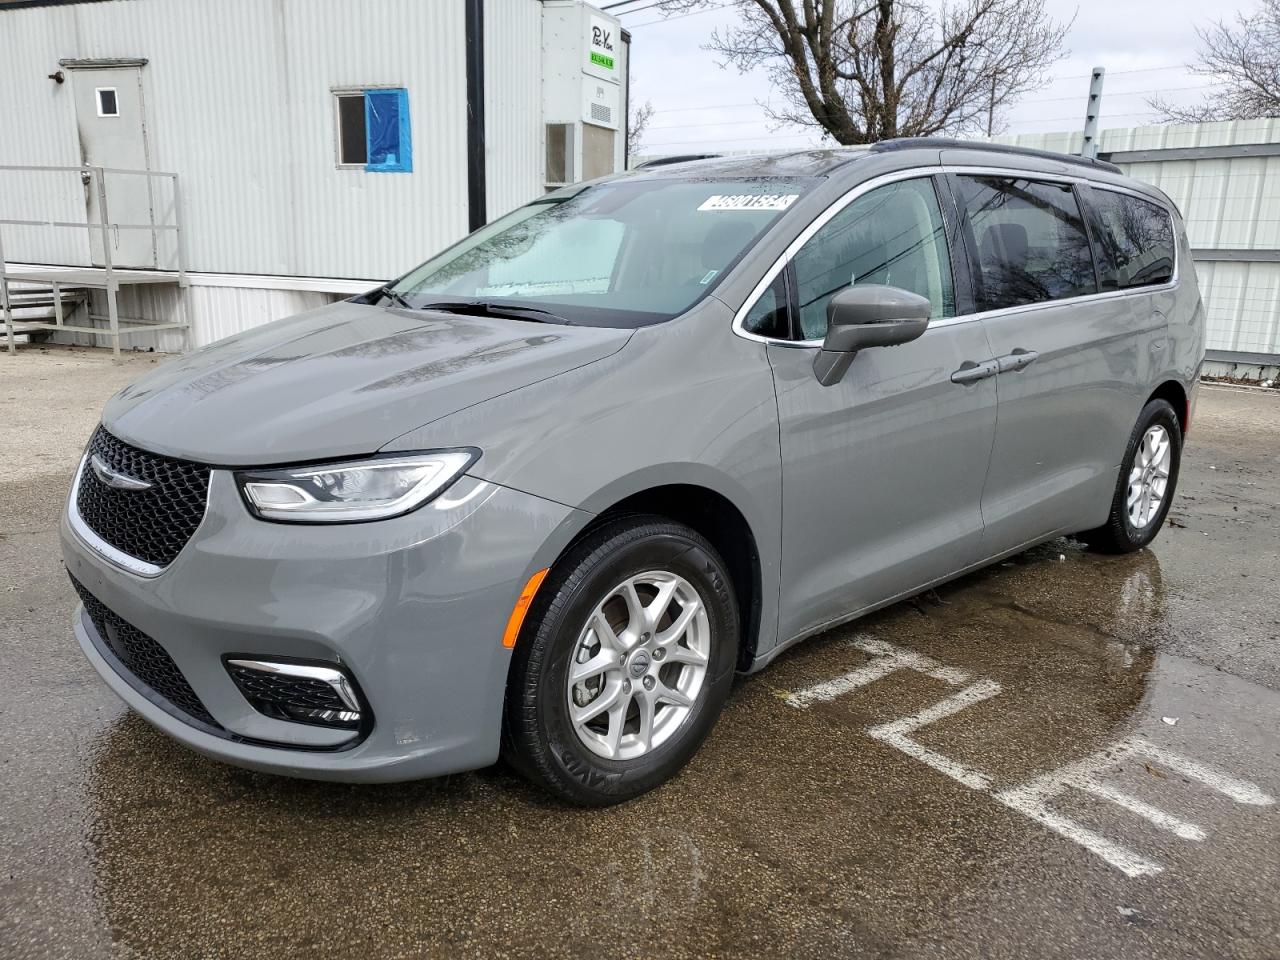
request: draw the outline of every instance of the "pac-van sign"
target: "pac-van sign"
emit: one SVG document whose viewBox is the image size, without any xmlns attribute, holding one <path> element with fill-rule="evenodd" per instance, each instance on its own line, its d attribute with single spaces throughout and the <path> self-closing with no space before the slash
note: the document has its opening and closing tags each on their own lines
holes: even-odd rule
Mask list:
<svg viewBox="0 0 1280 960">
<path fill-rule="evenodd" d="M 591 16 L 590 21 L 589 52 L 589 60 L 592 65 L 612 72 L 615 68 L 615 25 L 599 17 Z"/>
</svg>

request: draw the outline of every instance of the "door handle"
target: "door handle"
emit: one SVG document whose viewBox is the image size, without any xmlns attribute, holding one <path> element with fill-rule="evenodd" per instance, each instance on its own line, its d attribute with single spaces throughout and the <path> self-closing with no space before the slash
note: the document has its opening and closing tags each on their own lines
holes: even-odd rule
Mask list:
<svg viewBox="0 0 1280 960">
<path fill-rule="evenodd" d="M 970 384 L 994 376 L 997 372 L 997 360 L 988 360 L 980 363 L 967 360 L 951 376 L 951 381 L 960 384 Z"/>
<path fill-rule="evenodd" d="M 1038 358 L 1038 352 L 1017 347 L 1011 354 L 997 358 L 998 372 L 1003 373 L 1023 370 Z"/>
</svg>

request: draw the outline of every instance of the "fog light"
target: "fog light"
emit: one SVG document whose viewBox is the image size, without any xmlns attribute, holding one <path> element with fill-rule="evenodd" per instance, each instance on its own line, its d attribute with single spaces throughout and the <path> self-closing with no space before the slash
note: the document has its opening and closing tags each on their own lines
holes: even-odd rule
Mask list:
<svg viewBox="0 0 1280 960">
<path fill-rule="evenodd" d="M 252 707 L 260 713 L 274 719 L 331 728 L 357 730 L 366 715 L 353 682 L 341 669 L 308 663 L 229 658 L 225 662 L 227 670 L 238 688 Z"/>
</svg>

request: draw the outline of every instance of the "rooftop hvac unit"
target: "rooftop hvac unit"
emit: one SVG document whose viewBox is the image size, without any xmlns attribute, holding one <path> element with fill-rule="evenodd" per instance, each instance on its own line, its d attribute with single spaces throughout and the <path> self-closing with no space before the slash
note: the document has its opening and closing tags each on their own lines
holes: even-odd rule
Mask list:
<svg viewBox="0 0 1280 960">
<path fill-rule="evenodd" d="M 582 2 L 547 2 L 543 9 L 543 100 L 546 152 L 546 185 L 549 190 L 566 184 L 598 177 L 623 169 L 628 48 L 623 40 L 621 22 Z"/>
</svg>

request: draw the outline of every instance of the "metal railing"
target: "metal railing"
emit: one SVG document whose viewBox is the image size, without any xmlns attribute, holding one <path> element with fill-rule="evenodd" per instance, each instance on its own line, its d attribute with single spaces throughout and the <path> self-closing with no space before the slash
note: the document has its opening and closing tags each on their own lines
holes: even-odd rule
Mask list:
<svg viewBox="0 0 1280 960">
<path fill-rule="evenodd" d="M 112 339 L 113 353 L 118 358 L 120 335 L 188 327 L 187 322 L 161 323 L 140 318 L 120 318 L 117 305 L 117 293 L 121 285 L 142 282 L 155 283 L 159 274 L 172 274 L 180 288 L 187 286 L 187 250 L 178 173 L 91 166 L 0 165 L 0 173 L 14 172 L 78 174 L 84 187 L 93 182 L 96 189 L 98 219 L 73 220 L 0 218 L 0 227 L 44 227 L 84 230 L 89 241 L 89 267 L 78 268 L 72 263 L 66 277 L 77 285 L 105 289 L 108 309 L 108 328 L 70 326 L 63 322 L 59 277 L 56 270 L 12 271 L 7 266 L 3 232 L 0 228 L 0 299 L 9 352 L 16 352 L 9 285 L 11 281 L 51 283 L 55 302 L 55 323 L 23 323 L 23 329 L 57 330 L 108 336 Z M 141 224 L 112 222 L 110 218 L 106 175 L 146 177 L 150 222 Z M 149 231 L 152 236 L 153 266 L 150 270 L 116 266 L 111 237 L 118 243 L 122 231 Z M 172 183 L 172 223 L 156 221 L 155 182 L 165 178 Z M 175 237 L 176 270 L 161 270 L 156 253 L 161 233 L 171 233 Z M 94 263 L 93 238 L 96 231 L 101 240 L 101 265 Z M 133 325 L 122 328 L 121 321 Z"/>
</svg>

